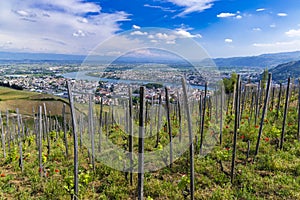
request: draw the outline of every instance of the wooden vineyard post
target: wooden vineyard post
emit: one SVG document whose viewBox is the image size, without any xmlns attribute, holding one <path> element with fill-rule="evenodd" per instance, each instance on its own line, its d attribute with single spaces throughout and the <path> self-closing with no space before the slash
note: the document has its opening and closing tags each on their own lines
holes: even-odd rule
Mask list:
<svg viewBox="0 0 300 200">
<path fill-rule="evenodd" d="M 231 115 L 232 113 L 235 108 L 235 98 L 237 90 L 236 85 L 237 84 L 234 84 L 234 88 L 232 100 L 232 104 Z"/>
<path fill-rule="evenodd" d="M 199 99 L 199 122 L 198 127 L 199 125 L 199 131 L 201 135 L 202 120 L 203 110 L 203 106 L 204 98 L 202 98 L 202 94 L 200 94 Z M 196 147 L 194 147 L 196 152 L 198 151 L 198 137 L 196 134 L 196 142 L 195 140 L 196 144 Z M 200 146 L 199 148 L 199 153 L 200 151 Z"/>
<path fill-rule="evenodd" d="M 42 155 L 42 134 L 43 130 L 42 115 L 42 108 L 43 107 L 39 106 L 39 110 L 38 112 L 39 116 L 38 117 L 39 121 L 38 132 L 38 143 L 39 155 L 38 153 L 39 161 L 39 172 L 41 177 L 43 176 L 43 172 Z"/>
<path fill-rule="evenodd" d="M 5 142 L 5 138 L 4 129 L 2 115 L 0 110 L 0 119 L 1 133 L 2 146 L 3 150 L 3 156 L 5 160 L 6 156 L 6 152 L 5 149 L 6 145 Z"/>
<path fill-rule="evenodd" d="M 271 108 L 273 111 L 274 105 L 274 98 L 275 92 L 275 88 L 273 85 L 272 90 L 271 103 Z"/>
<path fill-rule="evenodd" d="M 11 139 L 11 133 L 9 125 L 9 112 L 10 111 L 6 110 L 6 135 L 8 143 L 8 150 L 10 153 L 11 145 L 10 146 Z"/>
<path fill-rule="evenodd" d="M 74 194 L 73 199 L 78 199 L 78 178 L 78 141 L 76 129 L 77 126 L 76 121 L 75 107 L 74 106 L 72 93 L 71 88 L 69 81 L 67 81 L 68 96 L 69 98 L 70 107 L 72 122 L 72 126 L 74 145 Z"/>
<path fill-rule="evenodd" d="M 23 163 L 23 160 L 22 145 L 21 127 L 21 121 L 18 107 L 16 110 L 17 118 L 18 135 L 19 149 L 19 157 L 20 155 L 19 162 L 19 168 L 20 166 L 22 173 L 24 169 Z"/>
<path fill-rule="evenodd" d="M 222 144 L 222 139 L 223 123 L 223 87 L 221 84 L 220 88 L 221 86 L 220 102 L 220 135 L 219 142 L 221 146 Z"/>
<path fill-rule="evenodd" d="M 147 135 L 148 120 L 149 119 L 148 116 L 149 112 L 148 114 L 148 105 L 149 103 L 147 99 L 145 99 L 145 135 Z"/>
<path fill-rule="evenodd" d="M 138 200 L 143 200 L 143 198 L 144 190 L 143 192 L 144 186 L 144 134 L 145 136 L 144 129 L 144 121 L 145 123 L 144 114 L 144 108 L 145 104 L 144 97 L 145 96 L 144 91 L 144 87 L 140 87 L 140 105 L 139 124 L 139 135 L 138 142 L 139 140 L 138 149 L 138 191 Z"/>
<path fill-rule="evenodd" d="M 231 178 L 231 184 L 233 184 L 234 180 L 235 161 L 236 153 L 236 148 L 238 127 L 238 123 L 239 117 L 238 118 L 239 110 L 239 95 L 240 93 L 238 92 L 240 87 L 240 76 L 238 73 L 237 79 L 236 86 L 235 100 L 234 99 L 235 105 L 235 116 L 234 131 L 233 148 L 232 155 L 231 172 L 230 174 Z"/>
<path fill-rule="evenodd" d="M 247 96 L 248 90 L 247 92 L 247 87 L 248 86 L 244 85 L 244 91 L 242 101 L 241 109 L 239 117 L 239 124 L 240 122 L 241 121 L 243 117 L 243 113 L 245 108 L 245 105 L 247 101 Z"/>
<path fill-rule="evenodd" d="M 250 126 L 251 121 L 254 109 L 254 102 L 255 98 L 254 100 L 255 94 L 255 92 L 253 88 L 252 89 L 251 96 L 250 111 L 250 116 L 248 116 L 248 126 Z"/>
<path fill-rule="evenodd" d="M 189 148 L 190 166 L 190 192 L 191 200 L 195 199 L 194 198 L 194 192 L 195 188 L 194 183 L 194 147 L 193 140 L 192 125 L 192 121 L 190 113 L 190 111 L 188 103 L 188 97 L 187 93 L 186 82 L 184 78 L 182 78 L 182 83 L 184 99 L 185 111 L 186 109 L 188 123 L 189 141 Z"/>
<path fill-rule="evenodd" d="M 179 130 L 179 142 L 183 141 L 182 140 L 182 123 L 181 125 L 182 121 L 181 109 L 180 100 L 179 102 L 180 96 L 178 91 L 177 93 L 177 100 L 178 112 L 178 116 Z"/>
<path fill-rule="evenodd" d="M 202 108 L 203 106 L 202 112 L 201 123 L 200 138 L 200 155 L 202 155 L 203 141 L 204 130 L 205 118 L 206 105 L 207 97 L 207 82 L 205 82 L 205 92 L 203 100 L 203 104 Z"/>
<path fill-rule="evenodd" d="M 158 115 L 157 129 L 156 136 L 156 143 L 155 147 L 158 147 L 158 145 L 160 141 L 159 134 L 161 126 L 161 115 L 162 99 L 161 94 L 159 94 L 159 100 Z"/>
<path fill-rule="evenodd" d="M 64 102 L 62 110 L 63 124 L 64 139 L 65 147 L 65 151 L 66 151 L 65 153 L 67 159 L 68 157 L 68 145 L 67 134 L 67 130 L 66 115 L 66 105 Z"/>
<path fill-rule="evenodd" d="M 84 136 L 82 136 L 84 128 L 83 127 L 83 115 L 82 112 L 79 116 L 79 132 L 80 136 L 79 134 L 80 138 L 80 148 L 82 151 L 82 145 L 83 141 L 82 143 L 82 137 Z"/>
<path fill-rule="evenodd" d="M 106 112 L 104 113 L 104 117 L 105 121 L 104 119 L 105 123 L 105 128 L 106 140 L 108 140 L 109 133 L 108 130 L 108 113 Z"/>
<path fill-rule="evenodd" d="M 268 104 L 269 94 L 271 85 L 272 75 L 270 72 L 268 76 L 268 81 L 267 86 L 266 95 L 263 109 L 262 114 L 259 130 L 257 141 L 256 145 L 255 156 L 258 155 L 260 142 L 262 132 L 264 121 L 265 115 L 267 110 Z"/>
<path fill-rule="evenodd" d="M 287 115 L 288 108 L 289 98 L 290 82 L 290 76 L 288 79 L 286 94 L 285 103 L 284 111 L 283 122 L 281 135 L 280 142 L 280 148 L 282 151 L 283 147 L 284 139 L 285 130 L 285 126 Z"/>
<path fill-rule="evenodd" d="M 130 168 L 130 184 L 133 185 L 133 109 L 132 94 L 132 90 L 133 89 L 129 88 L 129 119 L 129 137 L 128 136 L 129 142 L 129 150 Z"/>
<path fill-rule="evenodd" d="M 172 137 L 172 130 L 170 116 L 170 107 L 168 91 L 167 87 L 165 88 L 166 100 L 167 116 L 168 129 L 169 139 L 169 145 L 170 151 L 169 160 L 170 168 L 172 168 L 173 158 L 173 154 Z"/>
<path fill-rule="evenodd" d="M 102 124 L 103 118 L 102 120 L 103 116 L 102 118 L 103 114 L 103 98 L 101 98 L 100 102 L 100 106 L 99 121 L 99 135 L 98 148 L 98 152 L 101 152 L 101 148 L 102 144 L 101 145 L 102 141 L 102 137 L 101 139 L 102 135 Z"/>
<path fill-rule="evenodd" d="M 260 108 L 259 110 L 260 105 L 260 101 L 259 101 L 261 93 L 261 81 L 259 81 L 257 89 L 256 102 L 255 117 L 255 124 L 254 122 L 255 126 L 257 123 L 257 119 L 259 115 L 259 112 Z"/>
<path fill-rule="evenodd" d="M 43 104 L 44 110 L 44 123 L 45 125 L 44 130 L 44 134 L 46 134 L 47 142 L 47 154 L 50 155 L 50 141 L 48 129 L 49 129 L 49 125 L 47 116 L 47 112 L 45 103 Z"/>
<path fill-rule="evenodd" d="M 277 108 L 276 117 L 276 121 L 278 119 L 279 115 L 280 105 L 281 99 L 282 87 L 282 83 L 280 83 L 280 87 L 278 97 Z"/>
<path fill-rule="evenodd" d="M 91 162 L 93 169 L 94 172 L 95 170 L 95 150 L 94 133 L 94 126 L 93 113 L 92 96 L 93 95 L 89 94 L 89 110 L 88 114 L 89 112 L 88 119 L 89 123 L 88 130 L 89 128 L 89 133 L 91 141 L 91 145 L 92 157 Z"/>
</svg>

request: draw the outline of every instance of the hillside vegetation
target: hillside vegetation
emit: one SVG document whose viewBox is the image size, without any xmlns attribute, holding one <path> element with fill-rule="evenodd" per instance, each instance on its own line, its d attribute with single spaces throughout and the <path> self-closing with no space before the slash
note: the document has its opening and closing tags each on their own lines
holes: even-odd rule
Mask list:
<svg viewBox="0 0 300 200">
<path fill-rule="evenodd" d="M 10 88 L 4 87 L 0 87 L 0 111 L 3 113 L 7 111 L 14 112 L 16 111 L 16 108 L 19 108 L 21 114 L 30 115 L 33 113 L 33 108 L 36 112 L 38 107 L 38 106 L 43 104 L 44 103 L 45 103 L 47 107 L 51 107 L 51 111 L 53 115 L 57 115 L 61 114 L 62 108 L 62 106 L 64 102 L 68 103 L 65 99 L 57 97 L 52 95 L 26 91 L 15 90 Z"/>
</svg>

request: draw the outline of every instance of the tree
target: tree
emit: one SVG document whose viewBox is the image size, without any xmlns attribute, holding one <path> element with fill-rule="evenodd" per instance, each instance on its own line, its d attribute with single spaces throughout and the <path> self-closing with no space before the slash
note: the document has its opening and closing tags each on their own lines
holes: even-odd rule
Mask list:
<svg viewBox="0 0 300 200">
<path fill-rule="evenodd" d="M 236 73 L 232 73 L 230 78 L 224 78 L 223 81 L 224 86 L 225 90 L 226 93 L 229 94 L 227 93 L 232 93 L 234 90 L 234 86 L 237 80 L 237 75 Z"/>
</svg>

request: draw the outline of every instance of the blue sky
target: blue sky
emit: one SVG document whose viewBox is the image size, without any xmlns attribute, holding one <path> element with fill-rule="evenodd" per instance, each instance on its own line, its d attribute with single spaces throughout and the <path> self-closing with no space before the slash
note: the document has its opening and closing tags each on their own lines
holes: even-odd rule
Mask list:
<svg viewBox="0 0 300 200">
<path fill-rule="evenodd" d="M 126 46 L 142 47 L 146 39 L 153 43 L 160 43 L 160 47 L 173 48 L 169 46 L 177 44 L 180 39 L 187 38 L 196 42 L 212 57 L 226 57 L 256 55 L 266 53 L 293 51 L 300 50 L 300 0 L 294 0 L 159 0 L 88 0 L 84 1 L 76 0 L 1 0 L 0 5 L 0 51 L 37 52 L 76 54 L 88 54 L 104 42 L 111 41 L 106 44 L 111 44 L 110 53 L 119 53 L 118 48 Z M 147 31 L 146 27 L 153 27 L 151 34 Z M 165 34 L 161 28 L 169 29 Z M 158 32 L 154 34 L 154 29 L 158 27 Z"/>
</svg>

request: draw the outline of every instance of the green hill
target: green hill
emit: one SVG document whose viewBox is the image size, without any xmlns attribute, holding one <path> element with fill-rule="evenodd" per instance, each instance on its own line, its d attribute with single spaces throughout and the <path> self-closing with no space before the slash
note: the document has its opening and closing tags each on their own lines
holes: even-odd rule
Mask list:
<svg viewBox="0 0 300 200">
<path fill-rule="evenodd" d="M 0 87 L 0 110 L 3 114 L 7 110 L 11 112 L 15 112 L 16 108 L 19 108 L 21 114 L 30 115 L 32 114 L 33 107 L 36 113 L 39 105 L 43 105 L 43 103 L 45 103 L 48 109 L 49 110 L 50 110 L 53 115 L 57 115 L 61 114 L 63 102 L 68 103 L 67 99 L 60 98 L 52 95 L 33 92 L 16 90 L 9 88 L 4 87 Z"/>
<path fill-rule="evenodd" d="M 300 60 L 296 61 L 294 61 L 282 64 L 279 65 L 269 70 L 272 74 L 272 79 L 278 82 L 283 82 L 287 81 L 288 77 L 294 78 L 296 79 L 300 77 Z"/>
</svg>

